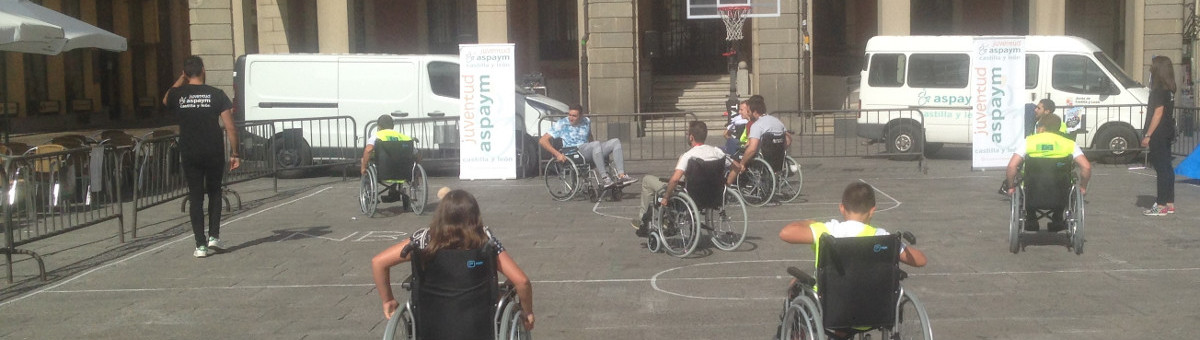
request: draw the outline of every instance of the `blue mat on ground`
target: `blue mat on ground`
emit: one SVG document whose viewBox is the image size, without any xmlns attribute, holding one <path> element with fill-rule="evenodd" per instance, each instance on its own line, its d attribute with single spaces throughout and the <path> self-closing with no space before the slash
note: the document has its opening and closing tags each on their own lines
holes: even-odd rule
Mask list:
<svg viewBox="0 0 1200 340">
<path fill-rule="evenodd" d="M 1185 176 L 1194 179 L 1200 179 L 1200 147 L 1198 147 L 1176 167 L 1175 171 L 1176 175 Z"/>
</svg>

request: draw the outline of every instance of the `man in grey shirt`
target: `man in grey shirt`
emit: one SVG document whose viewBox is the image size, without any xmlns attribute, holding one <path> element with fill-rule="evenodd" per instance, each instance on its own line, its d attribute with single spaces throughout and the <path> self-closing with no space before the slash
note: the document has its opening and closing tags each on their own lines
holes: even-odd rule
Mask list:
<svg viewBox="0 0 1200 340">
<path fill-rule="evenodd" d="M 787 132 L 786 126 L 778 118 L 766 114 L 766 106 L 764 102 L 760 100 L 748 100 L 747 102 L 750 112 L 749 117 L 751 121 L 749 125 L 748 139 L 745 151 L 740 161 L 740 170 L 736 171 L 731 171 L 726 183 L 733 184 L 738 176 L 755 157 L 761 145 L 762 137 L 767 134 L 773 135 L 783 133 L 786 139 L 785 146 L 790 146 L 791 142 L 791 137 Z"/>
</svg>

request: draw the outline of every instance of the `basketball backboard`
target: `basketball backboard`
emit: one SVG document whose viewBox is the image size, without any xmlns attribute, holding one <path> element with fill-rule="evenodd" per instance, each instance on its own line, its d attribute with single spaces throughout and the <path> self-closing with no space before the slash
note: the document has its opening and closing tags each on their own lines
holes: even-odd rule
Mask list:
<svg viewBox="0 0 1200 340">
<path fill-rule="evenodd" d="M 722 19 L 717 8 L 729 6 L 750 6 L 752 11 L 745 17 L 780 17 L 780 0 L 687 0 L 687 19 Z"/>
</svg>

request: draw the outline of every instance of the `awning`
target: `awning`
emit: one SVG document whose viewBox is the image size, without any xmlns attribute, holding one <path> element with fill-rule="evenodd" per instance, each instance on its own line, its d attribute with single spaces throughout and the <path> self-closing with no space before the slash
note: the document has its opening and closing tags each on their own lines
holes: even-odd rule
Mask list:
<svg viewBox="0 0 1200 340">
<path fill-rule="evenodd" d="M 46 44 L 47 48 L 31 50 L 23 50 L 9 49 L 7 45 L 0 45 L 0 49 L 23 52 L 46 54 L 57 54 L 62 52 L 79 48 L 97 48 L 119 52 L 127 50 L 127 43 L 125 38 L 59 12 L 41 6 L 26 0 L 0 0 L 0 14 L 7 14 L 0 17 L 0 27 L 15 26 L 23 22 L 46 24 L 58 27 L 61 31 L 61 38 L 65 40 L 60 46 L 53 42 Z M 28 43 L 37 43 L 37 39 L 30 38 Z"/>
<path fill-rule="evenodd" d="M 61 51 L 66 41 L 63 31 L 60 27 L 35 19 L 0 12 L 0 51 L 9 51 L 53 55 Z"/>
</svg>

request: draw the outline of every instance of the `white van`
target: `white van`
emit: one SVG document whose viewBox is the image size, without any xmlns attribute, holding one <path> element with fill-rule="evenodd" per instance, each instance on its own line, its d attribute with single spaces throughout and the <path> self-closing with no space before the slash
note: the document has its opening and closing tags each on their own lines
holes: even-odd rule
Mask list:
<svg viewBox="0 0 1200 340">
<path fill-rule="evenodd" d="M 926 154 L 935 152 L 945 143 L 972 143 L 968 114 L 970 51 L 977 36 L 877 36 L 868 40 L 858 95 L 858 105 L 862 110 L 920 107 L 924 118 Z M 1084 119 L 1084 126 L 1070 126 L 1079 131 L 1075 139 L 1081 147 L 1102 150 L 1120 150 L 1137 147 L 1149 90 L 1122 71 L 1103 51 L 1085 39 L 1067 36 L 1026 36 L 1024 41 L 1026 53 L 1025 96 L 1030 104 L 1044 98 L 1051 98 L 1060 109 L 1054 113 L 1064 116 L 1066 106 L 1083 105 L 1131 105 L 1118 114 Z M 889 150 L 895 152 L 913 152 L 904 146 L 913 147 L 921 143 L 905 143 L 920 140 L 919 123 L 913 119 L 884 117 L 889 113 L 868 111 L 859 115 L 857 133 L 859 137 L 887 143 Z M 1108 161 L 1127 162 L 1137 154 L 1131 151 L 1115 151 L 1104 154 Z"/>
<path fill-rule="evenodd" d="M 460 114 L 459 86 L 459 57 L 455 55 L 316 54 L 251 54 L 239 57 L 235 63 L 234 85 L 237 116 L 245 120 L 272 120 L 343 116 L 352 116 L 356 124 L 353 128 L 357 136 L 355 144 L 360 151 L 369 136 L 364 136 L 364 127 L 384 113 L 391 115 L 398 125 L 424 118 L 456 117 Z M 549 116 L 565 116 L 568 105 L 541 95 L 523 91 L 518 88 L 516 113 L 518 136 L 532 140 L 539 129 L 538 124 L 549 125 L 541 118 Z M 457 130 L 431 128 L 423 131 L 436 135 L 414 135 L 425 155 L 437 154 L 446 160 L 457 164 Z M 279 145 L 298 145 L 318 149 L 322 140 L 339 140 L 335 138 L 323 138 L 336 131 L 309 132 L 298 134 L 315 140 L 285 143 Z M 279 152 L 310 157 L 327 153 L 283 150 Z M 280 166 L 313 164 L 313 159 L 279 162 Z M 267 138 L 282 138 L 285 132 L 277 130 L 277 135 Z M 536 144 L 527 147 L 536 152 Z"/>
</svg>

